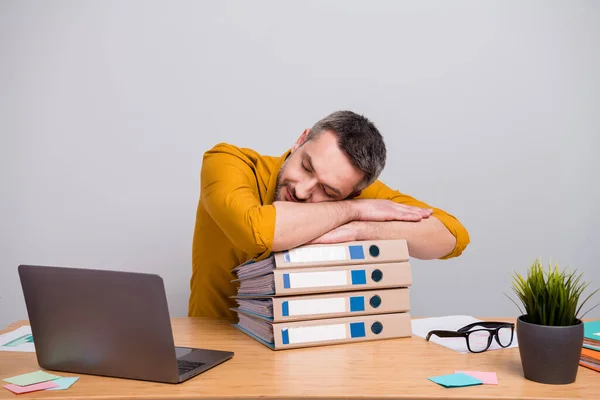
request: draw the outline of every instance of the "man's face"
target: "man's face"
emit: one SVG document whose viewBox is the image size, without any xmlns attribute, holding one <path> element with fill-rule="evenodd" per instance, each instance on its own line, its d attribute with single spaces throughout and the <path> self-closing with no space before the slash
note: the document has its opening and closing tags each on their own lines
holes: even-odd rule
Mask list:
<svg viewBox="0 0 600 400">
<path fill-rule="evenodd" d="M 365 175 L 360 169 L 352 165 L 349 158 L 338 146 L 335 134 L 325 131 L 309 141 L 304 142 L 309 131 L 303 133 L 294 146 L 291 153 L 279 172 L 275 197 L 276 201 L 318 202 L 342 200 L 353 194 L 356 187 Z"/>
</svg>

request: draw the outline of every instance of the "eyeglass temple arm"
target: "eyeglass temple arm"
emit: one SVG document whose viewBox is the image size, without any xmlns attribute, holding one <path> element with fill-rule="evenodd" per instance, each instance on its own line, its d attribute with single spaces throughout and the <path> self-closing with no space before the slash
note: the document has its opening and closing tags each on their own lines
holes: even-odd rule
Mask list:
<svg viewBox="0 0 600 400">
<path fill-rule="evenodd" d="M 439 330 L 432 330 L 427 334 L 426 338 L 427 342 L 433 334 L 439 337 L 463 337 L 464 335 L 458 332 L 453 331 Z"/>
</svg>

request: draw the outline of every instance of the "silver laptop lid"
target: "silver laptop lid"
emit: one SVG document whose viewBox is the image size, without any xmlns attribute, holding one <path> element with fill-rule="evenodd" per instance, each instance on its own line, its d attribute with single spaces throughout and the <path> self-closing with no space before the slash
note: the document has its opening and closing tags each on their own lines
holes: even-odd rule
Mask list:
<svg viewBox="0 0 600 400">
<path fill-rule="evenodd" d="M 19 265 L 19 272 L 39 365 L 44 369 L 154 381 L 178 382 L 178 369 L 164 285 L 161 277 L 151 274 L 59 267 Z"/>
</svg>

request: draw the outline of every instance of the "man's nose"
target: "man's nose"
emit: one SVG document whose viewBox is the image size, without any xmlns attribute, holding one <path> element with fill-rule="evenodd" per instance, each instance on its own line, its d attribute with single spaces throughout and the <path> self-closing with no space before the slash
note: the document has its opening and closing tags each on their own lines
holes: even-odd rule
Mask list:
<svg viewBox="0 0 600 400">
<path fill-rule="evenodd" d="M 296 198 L 300 201 L 308 201 L 311 196 L 316 186 L 316 179 L 308 179 L 303 181 L 296 184 L 295 190 L 295 194 Z"/>
</svg>

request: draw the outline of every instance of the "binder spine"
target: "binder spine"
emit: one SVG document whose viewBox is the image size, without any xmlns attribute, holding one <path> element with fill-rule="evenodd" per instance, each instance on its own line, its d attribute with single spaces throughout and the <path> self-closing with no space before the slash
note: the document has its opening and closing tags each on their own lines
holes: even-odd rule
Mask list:
<svg viewBox="0 0 600 400">
<path fill-rule="evenodd" d="M 281 330 L 282 345 L 290 345 L 301 344 L 320 341 L 325 341 L 342 340 L 362 338 L 366 337 L 365 322 L 350 322 L 352 323 L 332 324 L 328 325 L 307 327 L 285 328 Z"/>
<path fill-rule="evenodd" d="M 273 322 L 279 322 L 322 319 L 326 318 L 345 317 L 391 313 L 406 312 L 410 310 L 410 303 L 409 288 L 394 288 L 390 289 L 383 289 L 360 291 L 310 295 L 296 295 L 273 300 Z"/>
<path fill-rule="evenodd" d="M 348 342 L 373 340 L 398 337 L 411 337 L 410 313 L 393 313 L 391 314 L 371 315 L 343 318 L 333 318 L 322 320 L 275 324 L 273 331 L 274 345 L 275 349 L 314 346 Z"/>
<path fill-rule="evenodd" d="M 314 263 L 334 261 L 361 260 L 366 259 L 362 245 L 352 245 L 348 246 L 344 245 L 329 245 L 327 246 L 304 247 L 283 251 L 283 259 L 285 263 Z"/>
<path fill-rule="evenodd" d="M 347 298 L 341 297 L 325 299 L 289 300 L 282 301 L 281 308 L 281 316 L 284 317 L 309 315 L 328 314 L 335 314 L 349 312 L 359 312 L 365 310 L 365 305 L 364 296 L 354 296 Z"/>
<path fill-rule="evenodd" d="M 408 246 L 405 240 L 375 240 L 373 241 L 361 241 L 349 242 L 342 244 L 316 245 L 307 245 L 280 252 L 274 254 L 276 268 L 310 267 L 328 265 L 355 265 L 376 262 L 401 262 L 409 260 Z"/>
<path fill-rule="evenodd" d="M 275 296 L 297 294 L 321 293 L 347 291 L 356 291 L 368 289 L 399 287 L 407 287 L 412 285 L 412 279 L 409 262 L 396 263 L 372 264 L 329 267 L 318 270 L 311 268 L 299 268 L 292 271 L 274 271 Z"/>
<path fill-rule="evenodd" d="M 364 269 L 350 270 L 350 278 L 348 275 L 348 271 L 344 270 L 340 271 L 328 271 L 304 272 L 284 273 L 282 276 L 284 289 L 314 288 L 321 287 L 356 285 L 365 285 L 367 281 L 366 272 Z"/>
</svg>

